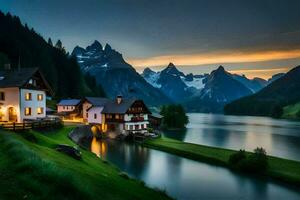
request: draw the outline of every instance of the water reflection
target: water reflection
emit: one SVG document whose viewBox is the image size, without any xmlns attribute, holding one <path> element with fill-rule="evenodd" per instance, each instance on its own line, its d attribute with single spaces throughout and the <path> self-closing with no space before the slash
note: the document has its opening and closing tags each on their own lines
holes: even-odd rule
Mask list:
<svg viewBox="0 0 300 200">
<path fill-rule="evenodd" d="M 92 152 L 104 159 L 108 160 L 118 167 L 123 171 L 136 178 L 144 181 L 147 185 L 165 190 L 173 197 L 180 199 L 221 199 L 238 199 L 253 200 L 251 199 L 262 200 L 291 199 L 300 200 L 300 194 L 287 188 L 266 181 L 243 176 L 221 167 L 218 167 L 190 160 L 159 151 L 141 147 L 142 146 L 130 143 L 108 140 L 99 140 L 93 139 L 89 145 Z"/>
<path fill-rule="evenodd" d="M 272 155 L 296 160 L 300 160 L 300 122 L 274 119 L 265 117 L 257 117 L 229 116 L 210 114 L 191 113 L 189 117 L 190 122 L 184 132 L 168 132 L 164 133 L 165 136 L 188 142 L 232 149 L 245 149 L 251 151 L 259 146 L 264 147 L 267 151 L 267 153 Z"/>
</svg>

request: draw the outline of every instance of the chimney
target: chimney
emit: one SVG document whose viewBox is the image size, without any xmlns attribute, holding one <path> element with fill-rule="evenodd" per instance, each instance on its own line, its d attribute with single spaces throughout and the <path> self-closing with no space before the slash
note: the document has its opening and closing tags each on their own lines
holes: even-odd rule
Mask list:
<svg viewBox="0 0 300 200">
<path fill-rule="evenodd" d="M 122 101 L 122 96 L 120 95 L 118 95 L 116 99 L 117 100 L 117 104 L 120 104 Z"/>
<path fill-rule="evenodd" d="M 4 69 L 7 70 L 11 70 L 11 66 L 10 63 L 6 63 L 8 64 L 4 64 Z"/>
</svg>

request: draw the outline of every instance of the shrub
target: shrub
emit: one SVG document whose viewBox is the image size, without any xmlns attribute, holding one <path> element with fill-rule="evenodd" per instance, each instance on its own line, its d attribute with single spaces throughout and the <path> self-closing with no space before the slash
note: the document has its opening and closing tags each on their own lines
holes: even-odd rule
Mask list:
<svg viewBox="0 0 300 200">
<path fill-rule="evenodd" d="M 242 160 L 246 158 L 246 154 L 245 150 L 241 150 L 243 149 L 239 150 L 238 152 L 231 155 L 230 156 L 229 160 L 229 164 L 234 165 L 235 165 L 241 161 Z"/>
<path fill-rule="evenodd" d="M 261 148 L 256 148 L 254 151 L 254 153 L 248 156 L 247 156 L 245 151 L 244 150 L 240 150 L 240 151 L 231 155 L 229 159 L 229 164 L 233 167 L 238 169 L 242 171 L 253 173 L 262 173 L 266 171 L 268 167 L 268 160 L 267 155 L 265 149 Z"/>
<path fill-rule="evenodd" d="M 300 118 L 300 109 L 296 114 L 297 117 Z"/>
<path fill-rule="evenodd" d="M 120 172 L 119 175 L 120 176 L 123 178 L 124 178 L 129 180 L 130 178 L 127 173 L 123 172 Z"/>
</svg>

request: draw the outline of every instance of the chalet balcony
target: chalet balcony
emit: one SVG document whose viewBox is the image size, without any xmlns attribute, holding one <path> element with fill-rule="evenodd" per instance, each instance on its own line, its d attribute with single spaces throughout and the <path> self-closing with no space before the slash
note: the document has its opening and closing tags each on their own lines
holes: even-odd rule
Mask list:
<svg viewBox="0 0 300 200">
<path fill-rule="evenodd" d="M 124 123 L 124 119 L 120 118 L 122 119 L 109 118 L 105 118 L 105 122 L 110 123 Z"/>
<path fill-rule="evenodd" d="M 145 118 L 143 117 L 130 117 L 132 118 L 128 121 L 131 122 L 141 122 L 145 121 Z"/>
</svg>

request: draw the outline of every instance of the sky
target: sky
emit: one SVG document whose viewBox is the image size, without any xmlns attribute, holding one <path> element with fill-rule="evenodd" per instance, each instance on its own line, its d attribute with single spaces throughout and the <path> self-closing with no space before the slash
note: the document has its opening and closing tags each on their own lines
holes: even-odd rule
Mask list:
<svg viewBox="0 0 300 200">
<path fill-rule="evenodd" d="M 46 39 L 50 36 L 54 42 L 60 38 L 67 50 L 71 52 L 76 45 L 86 47 L 96 39 L 103 44 L 108 43 L 115 49 L 123 54 L 124 58 L 140 72 L 146 67 L 160 70 L 171 62 L 186 73 L 207 73 L 221 65 L 231 72 L 235 73 L 244 74 L 251 78 L 258 76 L 266 79 L 274 74 L 287 71 L 300 64 L 300 4 L 300 0 L 180 0 L 56 0 L 0 0 L 0 9 L 4 12 L 9 12 L 20 17 L 22 21 L 32 27 Z"/>
</svg>

